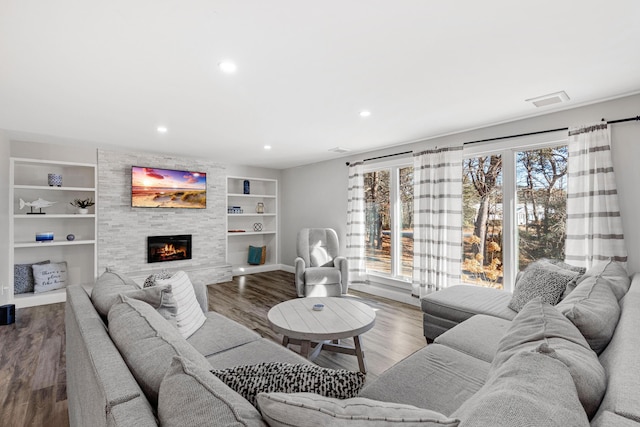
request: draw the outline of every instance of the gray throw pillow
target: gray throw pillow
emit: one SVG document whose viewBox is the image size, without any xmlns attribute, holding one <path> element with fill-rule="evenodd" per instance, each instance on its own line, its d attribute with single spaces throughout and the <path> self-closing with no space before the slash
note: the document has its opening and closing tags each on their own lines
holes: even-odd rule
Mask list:
<svg viewBox="0 0 640 427">
<path fill-rule="evenodd" d="M 434 411 L 403 404 L 373 400 L 365 398 L 335 399 L 311 393 L 260 393 L 257 398 L 260 411 L 270 427 L 315 427 L 319 426 L 344 427 L 356 426 L 369 427 L 387 427 L 391 426 L 406 427 L 455 427 L 459 426 L 459 421 Z"/>
<path fill-rule="evenodd" d="M 175 298 L 174 298 L 171 285 L 164 285 L 162 286 L 156 286 L 148 288 L 126 291 L 121 294 L 130 298 L 142 301 L 148 304 L 152 307 L 164 318 L 177 327 L 176 315 L 178 310 L 178 306 Z"/>
<path fill-rule="evenodd" d="M 37 264 L 38 265 L 46 264 L 50 263 L 50 260 L 46 260 L 35 263 L 21 264 L 14 264 L 14 294 L 18 294 L 34 292 L 34 279 L 32 266 Z"/>
<path fill-rule="evenodd" d="M 307 392 L 319 394 L 323 396 L 344 399 L 355 397 L 364 384 L 365 376 L 362 372 L 354 372 L 342 369 L 335 370 L 308 364 L 294 364 L 275 362 L 252 365 L 246 365 L 225 369 L 210 371 L 255 406 L 257 394 L 263 392 L 267 393 L 276 392 L 288 393 Z"/>
<path fill-rule="evenodd" d="M 542 302 L 540 298 L 536 298 L 527 303 L 513 320 L 509 329 L 500 342 L 495 356 L 492 363 L 492 367 L 497 367 L 513 356 L 524 351 L 534 351 L 545 354 L 560 361 L 568 368 L 576 387 L 579 399 L 589 417 L 593 416 L 599 407 L 607 386 L 605 371 L 598 358 L 578 329 L 562 314 L 555 307 Z"/>
<path fill-rule="evenodd" d="M 216 377 L 208 370 L 183 357 L 174 356 L 170 366 L 161 382 L 158 395 L 158 417 L 161 425 L 165 427 L 177 427 L 188 426 L 201 427 L 217 425 L 232 426 L 265 426 L 261 416 L 257 409 Z"/>
<path fill-rule="evenodd" d="M 590 276 L 578 284 L 575 290 L 557 305 L 557 309 L 569 319 L 579 330 L 594 351 L 599 354 L 606 348 L 617 326 L 621 311 L 615 295 L 606 279 Z"/>
<path fill-rule="evenodd" d="M 113 270 L 107 269 L 96 281 L 92 290 L 91 299 L 94 306 L 100 315 L 106 318 L 111 307 L 116 303 L 120 302 L 119 295 L 127 291 L 136 290 L 141 289 L 133 280 L 126 276 Z"/>
<path fill-rule="evenodd" d="M 491 370 L 484 386 L 475 394 L 461 405 L 451 416 L 460 420 L 462 426 L 480 426 L 503 427 L 526 426 L 564 427 L 571 426 L 588 426 L 589 422 L 586 414 L 581 405 L 571 376 L 565 365 L 560 361 L 541 353 L 525 351 L 518 353 L 496 368 Z"/>
<path fill-rule="evenodd" d="M 557 303 L 565 290 L 568 283 L 576 278 L 579 273 L 563 269 L 547 262 L 537 262 L 528 266 L 522 273 L 508 307 L 517 312 L 521 310 L 527 302 L 536 297 L 541 297 L 543 301 L 553 305 Z"/>
<path fill-rule="evenodd" d="M 625 268 L 621 263 L 611 260 L 608 261 L 595 263 L 585 274 L 585 277 L 598 277 L 606 280 L 616 297 L 618 301 L 626 294 L 629 289 L 631 281 L 629 276 Z"/>
</svg>

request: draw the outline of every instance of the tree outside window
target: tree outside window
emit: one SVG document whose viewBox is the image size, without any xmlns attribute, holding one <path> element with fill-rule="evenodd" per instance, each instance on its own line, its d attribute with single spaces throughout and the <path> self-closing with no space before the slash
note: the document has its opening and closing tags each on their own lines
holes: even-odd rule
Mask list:
<svg viewBox="0 0 640 427">
<path fill-rule="evenodd" d="M 463 282 L 502 289 L 504 285 L 504 262 L 514 259 L 516 263 L 512 268 L 517 271 L 523 269 L 530 263 L 541 258 L 563 259 L 566 221 L 567 176 L 567 146 L 516 151 L 506 150 L 498 153 L 468 158 L 463 162 Z M 510 245 L 518 252 L 516 257 L 504 257 L 505 239 L 514 239 L 518 243 Z M 506 180 L 514 181 L 515 194 L 505 194 Z M 513 161 L 513 165 L 507 168 L 503 161 Z M 505 208 L 513 199 L 514 209 Z M 511 229 L 505 229 L 505 224 L 511 224 Z M 514 216 L 508 219 L 505 215 Z"/>
</svg>

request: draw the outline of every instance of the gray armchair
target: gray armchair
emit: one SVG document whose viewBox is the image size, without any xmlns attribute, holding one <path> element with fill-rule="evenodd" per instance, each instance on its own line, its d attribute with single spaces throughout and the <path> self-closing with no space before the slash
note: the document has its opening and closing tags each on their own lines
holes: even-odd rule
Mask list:
<svg viewBox="0 0 640 427">
<path fill-rule="evenodd" d="M 348 287 L 348 262 L 346 258 L 338 255 L 339 243 L 337 235 L 333 229 L 325 228 L 305 228 L 298 233 L 297 248 L 297 257 L 295 261 L 295 283 L 298 297 L 340 296 L 347 293 Z"/>
</svg>

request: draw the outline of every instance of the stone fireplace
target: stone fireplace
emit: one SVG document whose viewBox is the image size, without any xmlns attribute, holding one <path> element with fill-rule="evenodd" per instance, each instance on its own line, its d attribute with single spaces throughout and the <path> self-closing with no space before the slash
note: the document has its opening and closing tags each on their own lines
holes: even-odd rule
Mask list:
<svg viewBox="0 0 640 427">
<path fill-rule="evenodd" d="M 192 235 L 186 235 L 152 236 L 147 236 L 147 253 L 148 263 L 163 262 L 181 260 L 187 260 L 192 258 Z"/>
</svg>

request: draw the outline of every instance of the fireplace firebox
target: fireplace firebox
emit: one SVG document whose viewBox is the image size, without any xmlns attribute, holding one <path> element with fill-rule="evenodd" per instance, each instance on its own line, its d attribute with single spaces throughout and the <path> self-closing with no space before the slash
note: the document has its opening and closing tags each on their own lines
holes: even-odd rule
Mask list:
<svg viewBox="0 0 640 427">
<path fill-rule="evenodd" d="M 148 263 L 163 262 L 179 260 L 186 260 L 192 258 L 192 235 L 171 235 L 169 236 L 148 236 L 147 241 L 147 247 Z"/>
</svg>

